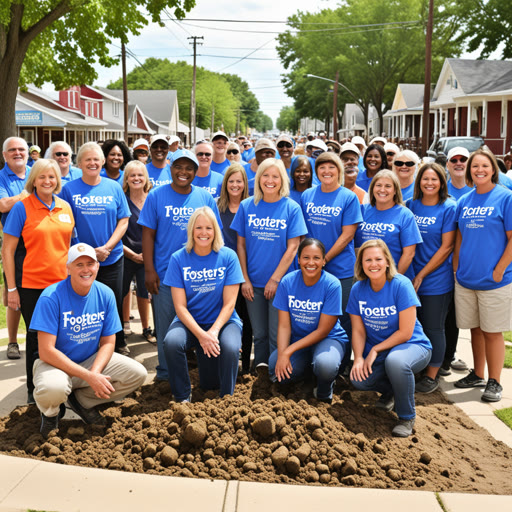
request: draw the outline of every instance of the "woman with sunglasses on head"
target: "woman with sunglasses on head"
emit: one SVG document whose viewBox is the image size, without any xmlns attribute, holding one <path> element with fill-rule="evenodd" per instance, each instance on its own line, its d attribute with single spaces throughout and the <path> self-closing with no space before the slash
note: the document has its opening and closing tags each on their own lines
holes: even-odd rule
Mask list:
<svg viewBox="0 0 512 512">
<path fill-rule="evenodd" d="M 403 274 L 412 279 L 414 274 L 411 264 L 414 257 L 417 244 L 422 242 L 422 238 L 412 212 L 404 206 L 399 181 L 395 174 L 389 170 L 382 170 L 373 178 L 369 190 L 370 204 L 365 204 L 361 207 L 363 219 L 357 230 L 355 237 L 355 248 L 361 247 L 366 240 L 381 239 L 386 243 L 393 257 L 399 273 Z"/>
<path fill-rule="evenodd" d="M 204 189 L 210 193 L 214 199 L 219 197 L 223 179 L 223 175 L 217 172 L 211 171 L 210 166 L 212 161 L 213 147 L 211 143 L 207 142 L 201 142 L 196 144 L 195 149 L 194 149 L 199 166 L 192 184 L 196 186 Z"/>
<path fill-rule="evenodd" d="M 297 202 L 300 206 L 301 201 L 301 197 L 304 191 L 313 186 L 313 174 L 309 159 L 305 156 L 297 156 L 292 161 L 290 173 L 290 198 Z"/>
<path fill-rule="evenodd" d="M 249 197 L 249 190 L 247 178 L 242 163 L 234 162 L 226 169 L 219 198 L 217 200 L 217 205 L 222 223 L 222 231 L 225 245 L 236 252 L 237 248 L 237 233 L 230 227 L 242 201 Z M 242 364 L 242 374 L 247 374 L 250 370 L 250 362 L 252 346 L 252 330 L 245 300 L 240 289 L 237 298 L 235 308 L 242 321 L 243 326 L 242 331 L 242 352 L 241 356 Z"/>
<path fill-rule="evenodd" d="M 378 144 L 370 144 L 367 148 L 364 154 L 363 159 L 364 170 L 359 173 L 356 182 L 356 184 L 364 190 L 368 192 L 371 183 L 376 174 L 381 170 L 388 169 L 387 159 L 386 154 L 382 146 Z"/>
<path fill-rule="evenodd" d="M 402 200 L 405 202 L 413 197 L 414 191 L 415 175 L 417 170 L 417 166 L 420 160 L 417 154 L 409 150 L 405 150 L 397 153 L 393 161 L 393 165 L 392 169 L 398 177 L 402 193 Z"/>
<path fill-rule="evenodd" d="M 427 163 L 420 167 L 416 180 L 413 199 L 408 201 L 407 205 L 414 215 L 423 240 L 417 247 L 412 264 L 415 276 L 412 282 L 422 305 L 418 310 L 418 317 L 432 345 L 432 356 L 430 362 L 423 375 L 416 385 L 416 392 L 429 393 L 435 391 L 439 385 L 437 377 L 445 356 L 446 344 L 445 323 L 453 296 L 454 280 L 450 256 L 453 251 L 456 229 L 456 203 L 449 197 L 445 171 L 439 164 Z"/>
<path fill-rule="evenodd" d="M 65 141 L 54 141 L 49 148 L 49 157 L 58 163 L 61 174 L 61 182 L 63 186 L 70 181 L 74 180 L 82 176 L 82 170 L 76 167 L 72 166 L 72 151 L 70 146 Z"/>
<path fill-rule="evenodd" d="M 101 169 L 100 176 L 114 180 L 122 186 L 123 184 L 123 171 L 127 163 L 131 161 L 132 158 L 129 149 L 123 141 L 109 139 L 103 143 L 102 148 L 105 158 L 104 167 Z"/>
</svg>

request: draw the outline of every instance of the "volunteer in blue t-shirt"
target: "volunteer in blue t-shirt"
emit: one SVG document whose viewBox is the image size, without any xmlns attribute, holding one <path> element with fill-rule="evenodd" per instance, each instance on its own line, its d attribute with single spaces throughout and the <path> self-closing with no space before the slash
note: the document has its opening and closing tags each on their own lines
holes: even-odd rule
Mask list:
<svg viewBox="0 0 512 512">
<path fill-rule="evenodd" d="M 361 206 L 363 221 L 358 227 L 355 237 L 355 248 L 360 247 L 366 240 L 381 239 L 386 243 L 393 257 L 399 273 L 403 274 L 412 279 L 414 274 L 411 264 L 415 253 L 416 245 L 422 242 L 421 235 L 412 212 L 403 205 L 400 185 L 396 176 L 392 171 L 382 170 L 373 179 L 369 189 L 370 203 Z"/>
<path fill-rule="evenodd" d="M 427 163 L 420 168 L 416 180 L 414 198 L 406 203 L 414 215 L 424 243 L 417 246 L 412 265 L 414 270 L 415 276 L 412 282 L 422 304 L 418 311 L 418 318 L 432 344 L 432 358 L 423 375 L 416 385 L 416 392 L 429 393 L 434 391 L 439 387 L 438 372 L 444 359 L 446 346 L 445 324 L 449 308 L 452 301 L 454 284 L 451 256 L 454 247 L 456 228 L 456 203 L 449 197 L 445 171 L 439 164 Z"/>
<path fill-rule="evenodd" d="M 343 315 L 340 319 L 341 325 L 350 338 L 350 319 L 345 310 L 353 280 L 353 270 L 355 262 L 354 244 L 353 240 L 358 226 L 362 219 L 360 203 L 355 193 L 343 187 L 344 176 L 342 163 L 339 157 L 333 152 L 324 152 L 315 161 L 317 176 L 321 184 L 304 192 L 301 198 L 301 205 L 308 232 L 308 237 L 316 238 L 322 241 L 327 251 L 326 256 L 326 270 L 340 280 L 342 289 L 342 305 Z"/>
<path fill-rule="evenodd" d="M 355 182 L 359 187 L 368 192 L 371 183 L 376 174 L 381 170 L 388 169 L 387 157 L 383 147 L 378 144 L 370 144 L 366 149 L 363 158 L 364 170 L 360 171 Z"/>
<path fill-rule="evenodd" d="M 453 258 L 453 267 L 455 271 L 455 297 L 457 324 L 460 329 L 471 329 L 471 338 L 475 368 L 465 377 L 454 384 L 458 388 L 486 387 L 481 399 L 488 402 L 501 401 L 502 391 L 500 378 L 505 356 L 503 332 L 511 330 L 512 286 L 512 192 L 499 185 L 499 168 L 495 157 L 489 150 L 479 149 L 470 156 L 466 171 L 466 180 L 469 186 L 475 186 L 474 190 L 460 198 L 457 204 L 457 217 L 458 227 Z M 484 379 L 486 360 L 489 377 L 487 384 Z"/>
<path fill-rule="evenodd" d="M 410 150 L 404 150 L 397 153 L 393 160 L 392 170 L 396 175 L 400 183 L 403 201 L 405 202 L 413 198 L 415 183 L 415 177 L 420 159 L 416 153 Z"/>
<path fill-rule="evenodd" d="M 398 273 L 390 252 L 384 241 L 377 239 L 365 242 L 359 251 L 356 262 L 355 271 L 356 282 L 352 288 L 347 309 L 352 320 L 352 347 L 354 355 L 354 362 L 350 375 L 351 382 L 358 390 L 377 391 L 382 394 L 375 407 L 391 412 L 394 406 L 399 420 L 391 432 L 394 437 L 407 437 L 412 434 L 416 415 L 414 402 L 415 380 L 414 375 L 425 368 L 431 358 L 431 345 L 416 317 L 416 309 L 420 304 L 412 284 L 410 280 Z"/>
<path fill-rule="evenodd" d="M 154 188 L 171 183 L 170 165 L 167 160 L 167 158 L 169 147 L 167 136 L 160 134 L 156 134 L 151 137 L 150 153 L 151 157 L 151 162 L 147 163 L 146 167 L 148 171 L 149 178 Z"/>
<path fill-rule="evenodd" d="M 46 439 L 52 430 L 58 429 L 58 423 L 67 411 L 64 402 L 88 424 L 106 425 L 106 420 L 97 409 L 97 405 L 121 399 L 142 385 L 147 375 L 146 369 L 139 363 L 127 357 L 114 353 L 115 335 L 121 328 L 114 295 L 108 287 L 95 280 L 99 268 L 96 249 L 86 244 L 80 243 L 69 248 L 67 263 L 68 278 L 50 286 L 43 291 L 36 305 L 30 325 L 31 330 L 37 331 L 39 346 L 39 357 L 34 364 L 34 397 L 42 416 L 40 432 Z"/>
<path fill-rule="evenodd" d="M 210 165 L 211 170 L 220 174 L 224 176 L 225 170 L 230 166 L 230 161 L 226 157 L 226 153 L 227 147 L 229 140 L 226 134 L 222 131 L 217 131 L 212 135 L 213 156 L 212 161 Z"/>
<path fill-rule="evenodd" d="M 143 226 L 142 239 L 142 248 L 144 260 L 146 284 L 147 289 L 152 296 L 158 353 L 157 380 L 168 380 L 167 366 L 163 350 L 163 341 L 175 314 L 170 288 L 162 283 L 168 267 L 171 256 L 185 245 L 187 238 L 186 232 L 189 218 L 198 207 L 209 206 L 218 214 L 214 199 L 206 190 L 191 185 L 198 167 L 196 156 L 190 150 L 179 150 L 174 153 L 174 158 L 171 167 L 172 183 L 155 187 L 149 193 L 140 214 L 138 223 Z"/>
<path fill-rule="evenodd" d="M 223 175 L 217 172 L 213 172 L 210 167 L 212 161 L 213 147 L 211 143 L 207 142 L 200 142 L 195 146 L 194 150 L 199 166 L 192 184 L 196 186 L 204 189 L 211 194 L 214 199 L 219 197 L 223 179 Z"/>
<path fill-rule="evenodd" d="M 254 336 L 254 366 L 267 365 L 270 353 L 277 348 L 277 310 L 272 304 L 279 282 L 289 270 L 297 251 L 301 236 L 305 235 L 307 231 L 300 207 L 296 202 L 288 198 L 289 188 L 289 180 L 282 162 L 271 157 L 261 162 L 256 175 L 254 196 L 243 201 L 235 217 L 231 226 L 238 234 L 237 250 L 244 275 L 245 282 L 242 286 L 242 292 L 246 300 Z"/>
<path fill-rule="evenodd" d="M 186 246 L 172 255 L 163 283 L 171 288 L 176 315 L 165 337 L 164 350 L 168 368 L 170 387 L 176 401 L 187 402 L 191 400 L 191 385 L 188 372 L 187 349 L 196 348 L 199 374 L 199 384 L 202 390 L 219 389 L 220 397 L 233 394 L 237 376 L 242 324 L 234 308 L 240 284 L 244 279 L 236 253 L 231 249 L 224 247 L 221 230 L 214 213 L 209 207 L 201 207 L 194 212 L 188 221 Z"/>
<path fill-rule="evenodd" d="M 248 179 L 250 195 L 254 195 L 256 174 L 260 164 L 267 159 L 276 157 L 276 149 L 274 143 L 269 138 L 261 138 L 256 142 L 255 153 L 255 157 L 252 161 L 249 167 L 246 167 L 246 171 Z"/>
<path fill-rule="evenodd" d="M 222 232 L 225 245 L 236 252 L 237 250 L 237 233 L 231 227 L 232 222 L 243 200 L 249 196 L 247 177 L 242 163 L 232 162 L 230 166 L 225 173 L 220 195 L 217 200 L 217 204 L 222 224 Z M 252 348 L 252 340 L 253 334 L 245 300 L 240 289 L 237 298 L 235 309 L 243 323 L 242 336 L 241 363 L 242 361 L 241 373 L 246 374 L 250 372 L 250 363 Z"/>
<path fill-rule="evenodd" d="M 290 175 L 291 168 L 293 161 L 296 157 L 293 156 L 294 150 L 294 144 L 293 140 L 289 135 L 285 134 L 280 134 L 276 141 L 276 147 L 278 152 L 278 156 L 282 161 L 285 166 L 288 175 Z"/>
<path fill-rule="evenodd" d="M 132 158 L 128 148 L 124 142 L 112 139 L 108 139 L 103 143 L 102 148 L 105 159 L 104 167 L 101 169 L 100 176 L 115 180 L 122 188 L 124 169 L 126 164 L 130 162 Z"/>
<path fill-rule="evenodd" d="M 472 187 L 469 187 L 466 182 L 466 170 L 467 164 L 470 154 L 466 148 L 462 147 L 455 147 L 448 152 L 446 165 L 446 169 L 449 175 L 448 182 L 448 193 L 457 201 L 464 195 L 472 190 Z"/>
<path fill-rule="evenodd" d="M 348 339 L 337 318 L 342 314 L 341 303 L 341 286 L 338 279 L 324 270 L 326 250 L 321 241 L 313 238 L 306 238 L 301 243 L 298 250 L 298 258 L 300 269 L 285 276 L 279 284 L 273 304 L 279 311 L 279 323 L 277 349 L 270 355 L 269 370 L 272 381 L 285 382 L 302 378 L 310 366 L 317 380 L 317 385 L 314 392 L 316 398 L 323 401 L 331 402 L 335 380 L 345 353 L 349 346 Z"/>
<path fill-rule="evenodd" d="M 292 162 L 290 172 L 290 198 L 297 202 L 300 206 L 301 202 L 301 197 L 304 191 L 305 191 L 313 186 L 313 172 L 309 160 L 306 156 L 302 155 L 296 157 Z"/>
<path fill-rule="evenodd" d="M 63 186 L 67 183 L 81 177 L 82 175 L 82 170 L 72 165 L 72 149 L 65 141 L 55 141 L 50 146 L 48 150 L 48 157 L 56 161 L 60 168 L 62 185 Z"/>
<path fill-rule="evenodd" d="M 105 159 L 101 147 L 92 141 L 81 146 L 77 156 L 77 163 L 82 170 L 82 177 L 67 183 L 63 188 L 60 196 L 70 204 L 74 215 L 78 240 L 95 248 L 100 267 L 98 274 L 98 281 L 104 283 L 114 292 L 120 319 L 122 319 L 122 295 L 124 262 L 122 238 L 126 231 L 131 213 L 126 198 L 120 185 L 112 180 L 100 177 L 100 172 Z M 116 351 L 124 355 L 130 354 L 121 328 L 116 337 Z"/>
</svg>

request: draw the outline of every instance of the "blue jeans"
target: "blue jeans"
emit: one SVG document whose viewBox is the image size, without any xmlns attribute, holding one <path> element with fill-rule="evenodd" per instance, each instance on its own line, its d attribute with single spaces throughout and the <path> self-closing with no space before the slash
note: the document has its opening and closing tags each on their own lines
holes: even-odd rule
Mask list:
<svg viewBox="0 0 512 512">
<path fill-rule="evenodd" d="M 156 368 L 156 380 L 169 380 L 168 368 L 164 351 L 164 342 L 168 329 L 176 315 L 172 299 L 171 291 L 170 287 L 161 283 L 159 289 L 159 294 L 152 295 L 152 299 L 154 310 L 154 317 L 157 342 L 158 364 Z"/>
<path fill-rule="evenodd" d="M 423 327 L 425 333 L 431 342 L 432 346 L 432 356 L 429 365 L 433 367 L 439 368 L 443 362 L 446 348 L 445 323 L 446 319 L 453 295 L 453 290 L 444 294 L 438 295 L 423 295 L 419 296 L 421 306 L 417 311 L 417 317 Z"/>
<path fill-rule="evenodd" d="M 385 395 L 393 394 L 395 399 L 395 409 L 399 418 L 407 420 L 416 418 L 414 397 L 415 385 L 414 374 L 422 370 L 428 365 L 431 355 L 431 350 L 419 345 L 410 343 L 403 343 L 392 348 L 384 359 L 376 360 L 372 367 L 372 373 L 364 380 L 360 382 L 351 379 L 352 384 L 359 390 L 368 391 L 377 391 Z"/>
<path fill-rule="evenodd" d="M 337 340 L 330 338 L 325 338 L 314 345 L 300 350 L 292 354 L 290 360 L 292 367 L 292 373 L 291 378 L 281 382 L 286 382 L 300 380 L 304 376 L 310 364 L 317 379 L 317 397 L 320 399 L 328 399 L 332 398 L 333 390 L 335 381 L 348 344 L 342 343 Z M 276 382 L 275 369 L 279 352 L 276 349 L 271 355 L 269 361 L 269 371 L 271 380 Z"/>
<path fill-rule="evenodd" d="M 267 300 L 264 296 L 264 288 L 258 288 L 254 287 L 254 298 L 252 302 L 247 300 L 247 308 L 253 332 L 254 342 L 254 365 L 256 366 L 261 363 L 268 364 L 269 357 L 272 352 L 277 349 L 278 310 L 273 305 L 271 300 Z"/>
<path fill-rule="evenodd" d="M 186 352 L 191 348 L 196 348 L 200 384 L 200 388 L 204 390 L 220 389 L 220 398 L 228 394 L 232 395 L 234 391 L 238 370 L 239 354 L 241 346 L 241 328 L 236 322 L 227 322 L 219 333 L 220 349 L 220 356 L 210 358 L 206 356 L 197 339 L 180 321 L 176 321 L 170 326 L 164 341 L 164 349 L 167 366 L 169 370 L 169 381 L 172 392 L 176 401 L 180 401 L 190 398 L 191 388 Z M 212 324 L 201 325 L 201 329 L 208 330 Z"/>
</svg>

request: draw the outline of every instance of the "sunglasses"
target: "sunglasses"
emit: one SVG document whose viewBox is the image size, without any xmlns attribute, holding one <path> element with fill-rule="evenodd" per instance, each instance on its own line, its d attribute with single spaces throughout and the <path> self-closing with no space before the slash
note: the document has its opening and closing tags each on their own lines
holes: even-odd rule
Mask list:
<svg viewBox="0 0 512 512">
<path fill-rule="evenodd" d="M 239 154 L 239 150 L 235 149 L 232 149 L 227 151 L 227 154 L 232 154 L 236 155 Z"/>
<path fill-rule="evenodd" d="M 67 157 L 69 154 L 69 152 L 57 152 L 56 151 L 55 156 L 60 157 L 65 156 L 63 157 Z"/>
<path fill-rule="evenodd" d="M 401 167 L 405 166 L 410 168 L 415 166 L 416 165 L 414 162 L 410 161 L 406 162 L 402 161 L 395 161 L 394 164 L 397 167 Z"/>
<path fill-rule="evenodd" d="M 451 163 L 455 164 L 459 162 L 461 163 L 465 163 L 468 159 L 467 157 L 463 156 L 462 156 L 458 158 L 454 158 L 450 159 L 450 163 Z"/>
<path fill-rule="evenodd" d="M 277 144 L 277 148 L 281 148 L 281 149 L 286 147 L 287 148 L 292 148 L 293 146 L 293 145 L 287 142 L 282 141 Z"/>
<path fill-rule="evenodd" d="M 389 156 L 393 156 L 397 153 L 393 152 L 386 152 L 386 155 Z"/>
<path fill-rule="evenodd" d="M 203 152 L 199 152 L 195 155 L 199 157 L 211 157 L 212 154 L 210 153 Z"/>
</svg>

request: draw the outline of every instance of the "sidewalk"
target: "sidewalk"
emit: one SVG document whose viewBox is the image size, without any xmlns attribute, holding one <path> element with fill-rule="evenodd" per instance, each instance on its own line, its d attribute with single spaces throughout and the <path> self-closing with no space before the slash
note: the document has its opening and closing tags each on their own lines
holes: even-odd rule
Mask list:
<svg viewBox="0 0 512 512">
<path fill-rule="evenodd" d="M 62 465 L 35 460 L 0 455 L 0 512 L 25 511 L 30 508 L 60 512 L 77 511 L 85 512 L 159 510 L 214 512 L 254 512 L 277 507 L 302 512 L 318 509 L 320 502 L 324 510 L 359 511 L 372 508 L 378 503 L 381 512 L 407 510 L 418 512 L 442 512 L 442 508 L 434 492 L 299 486 L 246 482 L 194 479 L 148 475 Z M 453 383 L 466 373 L 454 372 L 443 380 L 441 388 L 450 399 L 477 423 L 488 430 L 494 437 L 512 447 L 512 431 L 493 415 L 493 410 L 512 406 L 512 370 L 503 370 L 504 399 L 497 404 L 486 404 L 480 401 L 481 389 L 460 390 L 453 387 Z M 20 361 L 6 360 L 6 347 L 0 347 L 0 415 L 5 416 L 15 407 L 26 403 L 24 354 Z M 481 511 L 483 507 L 512 511 L 512 496 L 503 496 L 448 493 L 440 493 L 439 497 L 446 511 L 457 512 Z M 156 349 L 139 335 L 129 337 L 129 346 L 135 358 L 149 369 L 148 383 L 154 378 L 156 362 Z M 461 331 L 458 356 L 472 366 L 471 348 L 468 331 Z M 140 323 L 132 321 L 133 332 L 141 332 Z M 0 329 L 0 338 L 6 336 Z"/>
</svg>

